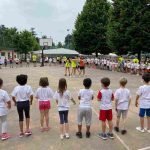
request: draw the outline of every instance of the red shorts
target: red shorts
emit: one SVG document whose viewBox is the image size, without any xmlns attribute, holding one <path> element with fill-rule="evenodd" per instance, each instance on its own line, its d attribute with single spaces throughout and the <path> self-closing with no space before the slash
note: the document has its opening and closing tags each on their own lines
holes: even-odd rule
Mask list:
<svg viewBox="0 0 150 150">
<path fill-rule="evenodd" d="M 51 104 L 50 101 L 39 101 L 39 110 L 46 110 L 51 108 Z"/>
<path fill-rule="evenodd" d="M 111 121 L 113 117 L 112 116 L 112 109 L 108 110 L 100 110 L 99 115 L 99 120 L 100 120 L 105 122 L 106 120 Z"/>
</svg>

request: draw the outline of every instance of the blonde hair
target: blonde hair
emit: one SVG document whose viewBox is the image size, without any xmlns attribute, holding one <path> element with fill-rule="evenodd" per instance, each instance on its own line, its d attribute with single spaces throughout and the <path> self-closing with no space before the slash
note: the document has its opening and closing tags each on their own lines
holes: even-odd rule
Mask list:
<svg viewBox="0 0 150 150">
<path fill-rule="evenodd" d="M 125 86 L 126 85 L 128 81 L 127 82 L 127 78 L 123 77 L 119 80 L 121 86 Z"/>
</svg>

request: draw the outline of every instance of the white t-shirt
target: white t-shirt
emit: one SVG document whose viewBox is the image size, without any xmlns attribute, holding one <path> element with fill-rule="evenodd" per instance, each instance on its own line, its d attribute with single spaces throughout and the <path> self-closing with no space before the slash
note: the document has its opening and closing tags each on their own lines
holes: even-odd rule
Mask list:
<svg viewBox="0 0 150 150">
<path fill-rule="evenodd" d="M 142 85 L 144 86 L 140 86 L 137 92 L 137 93 L 140 97 L 140 105 L 139 103 L 140 107 L 140 108 L 149 109 L 150 109 L 150 85 Z"/>
<path fill-rule="evenodd" d="M 120 88 L 118 89 L 117 89 L 114 95 L 114 96 L 118 103 L 117 104 L 117 109 L 122 110 L 128 110 L 129 106 L 129 100 L 131 99 L 131 95 L 129 90 L 126 88 Z"/>
<path fill-rule="evenodd" d="M 69 91 L 67 89 L 63 94 L 62 96 L 57 90 L 55 93 L 53 97 L 54 99 L 58 101 L 58 111 L 62 111 L 69 110 L 70 105 L 69 104 L 69 100 L 71 99 L 71 95 Z"/>
<path fill-rule="evenodd" d="M 14 97 L 16 97 L 16 101 L 19 102 L 28 101 L 29 100 L 31 95 L 33 95 L 33 92 L 31 86 L 27 85 L 22 86 L 20 85 L 19 85 L 15 87 L 11 95 Z"/>
<path fill-rule="evenodd" d="M 0 116 L 7 115 L 8 111 L 7 106 L 6 108 L 6 103 L 10 101 L 10 97 L 9 97 L 7 92 L 1 89 L 0 90 Z"/>
<path fill-rule="evenodd" d="M 91 107 L 91 102 L 94 94 L 93 90 L 89 89 L 81 89 L 79 92 L 78 96 L 80 96 L 80 103 L 79 107 L 83 107 L 86 108 L 84 107 L 89 108 Z"/>
<path fill-rule="evenodd" d="M 103 110 L 108 110 L 112 109 L 112 101 L 114 96 L 112 90 L 110 89 L 104 89 L 100 90 L 97 97 L 100 101 L 100 109 Z"/>
<path fill-rule="evenodd" d="M 44 87 L 46 88 L 42 87 L 39 87 L 36 92 L 35 95 L 35 96 L 38 100 L 39 101 L 50 101 L 53 97 L 54 94 L 51 88 L 49 87 Z"/>
</svg>

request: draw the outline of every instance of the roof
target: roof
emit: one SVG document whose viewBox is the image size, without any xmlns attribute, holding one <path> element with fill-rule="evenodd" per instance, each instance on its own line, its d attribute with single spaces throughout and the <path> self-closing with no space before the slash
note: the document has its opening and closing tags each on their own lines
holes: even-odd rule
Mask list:
<svg viewBox="0 0 150 150">
<path fill-rule="evenodd" d="M 57 49 L 52 49 L 44 50 L 44 54 L 55 55 L 79 55 L 79 53 L 77 51 L 63 48 L 59 48 Z M 41 54 L 42 52 L 42 50 L 38 50 L 40 51 L 35 51 L 32 53 L 37 54 Z"/>
</svg>

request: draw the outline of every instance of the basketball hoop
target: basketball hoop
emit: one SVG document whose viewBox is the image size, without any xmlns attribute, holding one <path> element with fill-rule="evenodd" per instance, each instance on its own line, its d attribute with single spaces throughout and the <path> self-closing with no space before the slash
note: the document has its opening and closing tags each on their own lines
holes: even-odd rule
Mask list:
<svg viewBox="0 0 150 150">
<path fill-rule="evenodd" d="M 52 38 L 40 38 L 39 41 L 39 43 L 42 49 L 42 53 L 41 56 L 42 60 L 41 67 L 45 66 L 44 65 L 44 50 L 48 49 L 51 45 L 52 47 L 52 42 L 53 42 Z"/>
</svg>

